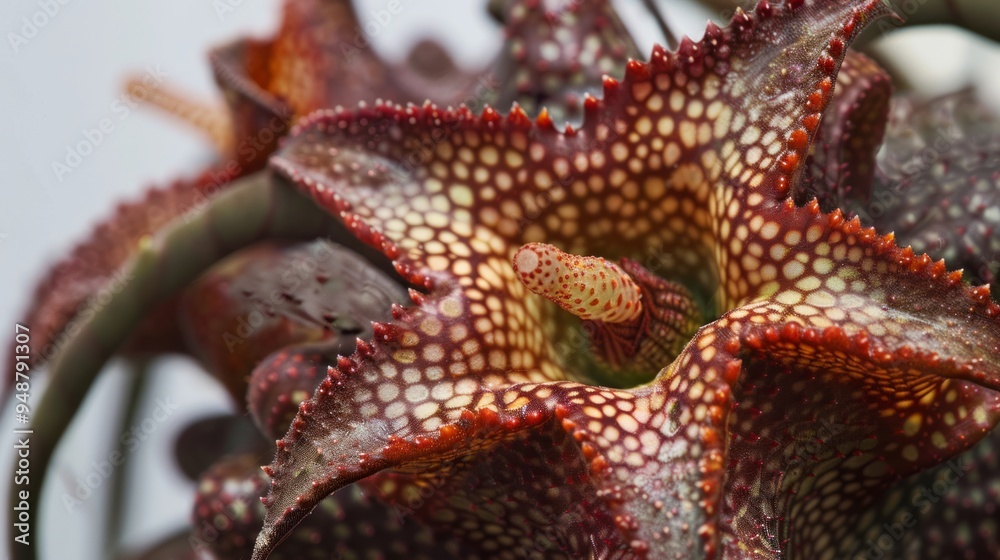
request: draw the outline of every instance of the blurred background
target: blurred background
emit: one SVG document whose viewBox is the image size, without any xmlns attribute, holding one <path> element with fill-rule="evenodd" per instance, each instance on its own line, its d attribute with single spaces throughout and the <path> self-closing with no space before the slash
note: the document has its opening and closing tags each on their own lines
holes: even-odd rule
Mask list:
<svg viewBox="0 0 1000 560">
<path fill-rule="evenodd" d="M 9 0 L 0 5 L 0 200 L 0 327 L 3 359 L 9 359 L 16 321 L 22 317 L 36 281 L 54 261 L 67 253 L 100 220 L 111 214 L 117 201 L 137 198 L 144 189 L 199 170 L 211 159 L 211 147 L 197 134 L 148 106 L 123 112 L 119 103 L 125 76 L 155 71 L 170 85 L 209 100 L 218 95 L 205 56 L 209 48 L 246 34 L 267 35 L 278 23 L 280 5 L 277 0 L 175 0 L 171 2 L 118 2 L 111 0 L 49 0 L 59 9 L 33 35 L 24 25 L 45 8 L 39 0 Z M 158 398 L 178 405 L 126 459 L 127 502 L 121 539 L 126 548 L 141 547 L 186 526 L 193 500 L 193 485 L 180 475 L 169 456 L 174 436 L 193 418 L 228 410 L 226 393 L 189 361 L 175 358 L 158 361 L 137 418 L 150 417 Z M 42 543 L 42 558 L 100 559 L 107 485 L 100 485 L 89 498 L 69 507 L 65 498 L 108 457 L 120 437 L 124 378 L 121 362 L 110 363 L 58 453 L 42 504 L 44 515 L 32 514 L 32 538 Z M 878 45 L 921 91 L 941 94 L 968 84 L 1000 90 L 1000 53 L 994 44 L 948 28 L 924 28 L 894 33 Z M 402 0 L 406 17 L 395 18 L 373 41 L 375 49 L 398 61 L 419 38 L 431 36 L 445 45 L 459 64 L 474 70 L 487 64 L 502 42 L 501 32 L 485 12 L 485 1 Z M 681 0 L 662 0 L 661 4 L 674 33 L 700 38 L 707 17 L 722 23 L 721 13 Z M 645 52 L 662 37 L 640 0 L 618 0 L 617 6 Z M 68 147 L 77 143 L 105 117 L 115 125 L 71 172 L 54 170 L 53 163 L 66 161 Z M 14 414 L 9 403 L 0 415 L 0 442 L 13 441 Z M 362 22 L 389 0 L 356 1 Z M 33 405 L 44 389 L 44 372 L 32 374 Z M 12 462 L 11 445 L 1 443 L 0 459 L 4 473 Z M 9 532 L 9 510 L 0 508 L 0 524 Z M 4 496 L 10 479 L 2 478 Z"/>
</svg>

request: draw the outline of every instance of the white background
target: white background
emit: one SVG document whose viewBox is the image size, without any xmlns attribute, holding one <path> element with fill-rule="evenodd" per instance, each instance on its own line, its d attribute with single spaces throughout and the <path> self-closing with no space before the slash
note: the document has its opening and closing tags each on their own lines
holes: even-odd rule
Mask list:
<svg viewBox="0 0 1000 560">
<path fill-rule="evenodd" d="M 71 0 L 26 43 L 13 50 L 7 33 L 21 33 L 22 20 L 41 10 L 36 0 L 8 0 L 0 6 L 0 313 L 0 333 L 9 333 L 10 343 L 0 338 L 0 356 L 9 359 L 14 323 L 22 316 L 35 281 L 110 212 L 116 201 L 136 198 L 145 187 L 200 170 L 210 158 L 210 146 L 197 134 L 152 109 L 132 111 L 124 120 L 111 110 L 125 75 L 155 64 L 168 74 L 168 84 L 210 100 L 217 96 L 204 55 L 210 47 L 248 33 L 264 35 L 277 24 L 278 4 L 261 0 L 227 0 L 239 6 L 220 16 L 211 0 L 174 0 L 170 2 L 121 2 L 113 0 Z M 157 427 L 156 435 L 127 460 L 130 473 L 142 472 L 141 483 L 132 476 L 124 538 L 126 545 L 142 545 L 186 524 L 194 490 L 165 461 L 174 434 L 192 418 L 226 407 L 224 393 L 184 360 L 174 358 L 158 365 L 149 404 L 138 417 L 150 415 L 152 399 L 170 397 L 181 409 Z M 104 460 L 121 432 L 118 423 L 121 366 L 113 363 L 88 399 L 51 474 L 43 505 L 46 515 L 33 517 L 33 537 L 43 543 L 42 558 L 99 559 L 103 501 L 94 496 L 70 513 L 59 498 L 92 470 L 90 462 Z M 428 33 L 443 42 L 463 66 L 479 69 L 496 51 L 502 38 L 478 2 L 447 0 L 400 0 L 405 8 L 374 41 L 376 48 L 390 57 L 400 59 L 417 38 Z M 890 46 L 910 59 L 918 84 L 942 92 L 968 80 L 989 80 L 985 69 L 998 67 L 997 53 L 989 46 L 948 35 L 896 37 Z M 65 158 L 66 147 L 82 140 L 82 128 L 94 128 L 102 118 L 110 118 L 116 127 L 75 170 L 58 181 L 51 162 Z M 620 0 L 618 4 L 645 53 L 659 36 L 637 0 Z M 669 19 L 679 33 L 699 37 L 707 14 L 677 2 L 665 2 Z M 13 412 L 6 408 L 0 420 L 0 473 L 10 464 L 9 434 Z M 389 0 L 364 0 L 359 10 L 363 21 Z M 6 499 L 0 502 L 0 524 L 9 529 Z M 0 476 L 0 491 L 5 497 L 10 478 Z M 0 548 L 0 559 L 6 555 L 7 539 Z"/>
</svg>

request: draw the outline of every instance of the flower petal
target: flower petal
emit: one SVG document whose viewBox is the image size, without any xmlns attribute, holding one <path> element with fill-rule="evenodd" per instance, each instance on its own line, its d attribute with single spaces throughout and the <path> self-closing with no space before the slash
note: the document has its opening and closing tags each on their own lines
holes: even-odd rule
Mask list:
<svg viewBox="0 0 1000 560">
<path fill-rule="evenodd" d="M 699 543 L 705 554 L 820 557 L 831 552 L 851 532 L 854 521 L 873 503 L 881 487 L 952 457 L 987 435 L 1000 417 L 1000 306 L 990 301 L 988 289 L 965 287 L 960 274 L 893 244 L 892 236 L 880 237 L 835 213 L 822 215 L 815 201 L 799 209 L 789 200 L 775 209 L 760 211 L 763 232 L 774 223 L 781 230 L 771 243 L 751 232 L 743 246 L 762 245 L 764 253 L 782 256 L 769 263 L 778 277 L 756 288 L 755 295 L 701 330 L 677 360 L 648 387 L 635 390 L 629 413 L 615 412 L 621 393 L 606 396 L 581 414 L 571 406 L 566 413 L 578 438 L 591 444 L 612 480 L 595 484 L 616 489 L 617 517 L 630 519 L 629 542 L 642 542 L 656 558 L 688 553 Z M 642 430 L 650 448 L 638 453 L 629 447 L 624 427 Z M 685 515 L 664 516 L 661 504 L 675 504 Z M 616 413 L 620 426 L 607 428 Z M 667 478 L 675 485 L 657 485 Z"/>
<path fill-rule="evenodd" d="M 370 29 L 362 29 L 365 24 L 385 26 L 404 14 L 382 10 L 389 20 L 361 24 L 351 0 L 285 0 L 281 25 L 275 36 L 267 40 L 243 39 L 215 50 L 209 55 L 216 79 L 224 93 L 232 114 L 235 157 L 250 171 L 262 166 L 294 119 L 317 109 L 356 105 L 360 102 L 375 99 L 422 101 L 428 97 L 447 103 L 457 100 L 456 91 L 465 91 L 474 80 L 453 66 L 447 53 L 431 42 L 419 43 L 411 53 L 411 60 L 425 62 L 416 66 L 390 64 L 380 58 L 370 44 Z"/>
<path fill-rule="evenodd" d="M 253 557 L 261 560 L 327 493 L 382 470 L 418 463 L 426 469 L 447 459 L 483 451 L 547 420 L 555 411 L 543 385 L 504 387 L 580 376 L 574 357 L 561 354 L 552 343 L 567 339 L 555 309 L 528 295 L 513 273 L 509 260 L 523 243 L 546 240 L 577 254 L 599 254 L 614 258 L 668 244 L 679 249 L 678 266 L 666 273 L 708 289 L 697 296 L 731 306 L 759 294 L 768 279 L 739 257 L 751 235 L 784 234 L 783 222 L 767 223 L 771 214 L 789 211 L 783 203 L 829 99 L 843 49 L 868 19 L 884 13 L 880 3 L 792 2 L 791 6 L 763 3 L 753 17 L 740 13 L 728 29 L 710 26 L 702 43 L 683 41 L 676 55 L 657 49 L 650 64 L 630 63 L 623 84 L 606 79 L 604 101 L 587 100 L 581 130 L 558 134 L 545 114 L 533 125 L 517 106 L 506 118 L 487 108 L 479 118 L 467 110 L 442 111 L 431 105 L 404 108 L 383 104 L 355 112 L 333 111 L 317 114 L 304 123 L 272 162 L 362 239 L 396 261 L 397 272 L 427 293 L 413 293 L 418 309 L 396 311 L 394 324 L 377 326 L 375 340 L 339 362 L 311 401 L 305 402 L 276 456 L 267 520 Z M 662 539 L 654 505 L 637 489 L 626 501 L 631 516 L 642 520 L 634 553 L 689 550 L 696 541 L 710 554 L 722 538 L 717 524 L 701 509 L 674 542 Z M 698 475 L 684 476 L 685 487 L 672 503 L 700 504 L 702 491 L 714 505 L 720 482 L 711 480 L 724 428 L 715 432 L 704 456 L 679 459 L 685 466 L 707 461 Z M 718 245 L 718 228 L 738 246 Z M 652 468 L 670 470 L 674 464 L 666 459 Z M 702 404 L 691 397 L 692 411 Z M 818 207 L 803 211 L 814 217 Z"/>
<path fill-rule="evenodd" d="M 943 264 L 894 245 L 891 235 L 883 237 L 843 219 L 841 213 L 821 214 L 816 201 L 798 209 L 789 201 L 770 215 L 762 213 L 766 225 L 781 224 L 774 242 L 751 237 L 744 244 L 761 243 L 765 253 L 783 256 L 767 264 L 777 276 L 760 287 L 758 293 L 702 330 L 662 380 L 676 393 L 726 395 L 730 411 L 721 427 L 728 431 L 726 458 L 718 463 L 719 507 L 723 548 L 734 554 L 743 549 L 766 555 L 781 551 L 795 556 L 820 557 L 846 536 L 851 520 L 875 499 L 876 489 L 955 455 L 987 434 L 1000 416 L 1000 306 L 990 301 L 988 289 L 965 287 L 959 273 L 948 274 Z M 787 243 L 791 232 L 797 243 Z"/>
<path fill-rule="evenodd" d="M 805 172 L 794 195 L 797 201 L 804 202 L 812 198 L 818 198 L 823 209 L 845 208 L 849 199 L 865 203 L 870 199 L 876 168 L 876 154 L 881 146 L 885 127 L 888 119 L 892 86 L 888 74 L 872 60 L 858 52 L 848 51 L 840 70 L 830 108 L 825 115 L 811 153 L 807 159 Z"/>
<path fill-rule="evenodd" d="M 909 0 L 888 0 L 887 4 L 901 16 L 899 20 L 884 20 L 876 24 L 868 39 L 880 37 L 905 25 L 939 25 L 944 24 L 960 26 L 995 40 L 1000 40 L 1000 6 L 991 0 L 925 0 L 915 3 Z M 721 10 L 724 17 L 735 8 L 746 4 L 739 0 L 701 0 L 702 3 Z"/>
<path fill-rule="evenodd" d="M 246 392 L 247 409 L 261 433 L 272 439 L 279 439 L 286 433 L 295 417 L 301 403 L 311 397 L 315 390 L 326 374 L 326 364 L 336 357 L 310 348 L 281 349 L 264 359 L 254 370 L 250 377 L 249 386 Z M 335 350 L 348 354 L 350 350 L 342 347 Z"/>
<path fill-rule="evenodd" d="M 872 199 L 867 205 L 855 204 L 849 207 L 867 224 L 873 224 L 884 231 L 894 231 L 901 243 L 911 244 L 915 251 L 926 252 L 935 258 L 942 258 L 952 267 L 965 269 L 971 279 L 978 283 L 992 283 L 994 289 L 1000 289 L 1000 238 L 997 234 L 1000 229 L 1000 120 L 988 111 L 967 92 L 929 101 L 903 99 L 897 102 L 888 134 L 886 148 L 880 158 L 878 176 Z"/>
<path fill-rule="evenodd" d="M 276 560 L 290 560 L 309 557 L 319 549 L 329 558 L 379 558 L 403 560 L 445 560 L 461 557 L 451 552 L 455 548 L 435 543 L 429 531 L 414 521 L 401 518 L 393 510 L 365 495 L 361 487 L 354 486 L 324 500 L 312 518 L 298 527 L 272 557 Z M 257 467 L 258 457 L 253 455 L 237 455 L 222 460 L 200 478 L 192 517 L 193 533 L 189 541 L 196 550 L 210 550 L 213 559 L 222 560 L 239 560 L 247 558 L 252 548 L 253 539 L 262 521 L 264 513 L 260 500 L 267 488 L 268 478 Z"/>
<path fill-rule="evenodd" d="M 194 481 L 215 462 L 224 455 L 244 453 L 267 453 L 271 443 L 265 439 L 250 420 L 242 415 L 230 415 L 226 414 L 201 418 L 187 425 L 176 438 L 173 448 L 177 464 L 186 477 Z"/>
<path fill-rule="evenodd" d="M 342 0 L 288 0 L 283 3 L 281 26 L 273 38 L 263 41 L 249 39 L 235 43 L 218 51 L 212 58 L 217 77 L 223 89 L 244 97 L 247 101 L 262 108 L 277 108 L 276 103 L 286 102 L 294 115 L 303 115 L 313 110 L 338 104 L 353 105 L 373 94 L 377 96 L 394 89 L 389 69 L 370 47 L 367 36 L 359 30 L 360 23 L 351 1 Z M 360 34 L 360 45 L 355 43 Z M 349 74 L 354 79 L 345 79 Z"/>
<path fill-rule="evenodd" d="M 588 557 L 619 558 L 629 547 L 595 481 L 596 477 L 591 467 L 589 446 L 582 446 L 562 422 L 555 419 L 542 423 L 527 431 L 502 439 L 481 452 L 436 462 L 431 470 L 383 471 L 358 484 L 366 488 L 374 488 L 379 499 L 390 505 L 399 516 L 416 520 L 431 527 L 441 542 L 451 542 L 463 549 L 464 558 L 485 560 L 506 554 L 513 557 L 569 559 Z M 554 395 L 582 394 L 595 388 L 561 384 L 548 387 Z"/>
<path fill-rule="evenodd" d="M 246 379 L 265 356 L 290 346 L 321 347 L 332 356 L 352 351 L 356 337 L 367 339 L 372 335 L 371 320 L 389 320 L 391 304 L 406 301 L 406 290 L 390 276 L 391 270 L 381 270 L 361 256 L 381 257 L 348 236 L 342 240 L 352 248 L 325 240 L 298 244 L 264 243 L 248 248 L 221 261 L 184 291 L 180 307 L 180 320 L 189 351 L 200 359 L 208 370 L 229 389 L 236 402 L 243 402 L 247 388 Z"/>
<path fill-rule="evenodd" d="M 555 121 L 577 120 L 582 115 L 584 96 L 599 94 L 604 75 L 623 75 L 628 60 L 639 57 L 638 49 L 609 0 L 583 0 L 559 5 L 556 10 L 548 3 L 505 2 L 501 18 L 505 23 L 506 42 L 497 63 L 501 87 L 489 102 L 497 107 L 507 107 L 516 102 L 530 115 L 536 116 L 544 106 Z"/>
<path fill-rule="evenodd" d="M 572 253 L 620 257 L 665 245 L 677 249 L 678 272 L 692 287 L 717 285 L 717 272 L 703 263 L 714 260 L 712 241 L 719 216 L 709 212 L 710 205 L 737 207 L 735 196 L 757 204 L 786 197 L 827 104 L 840 57 L 865 20 L 882 14 L 881 2 L 866 2 L 859 7 L 838 2 L 789 8 L 764 4 L 756 18 L 740 13 L 726 30 L 710 25 L 702 42 L 683 41 L 677 55 L 656 49 L 649 64 L 630 63 L 624 83 L 605 81 L 605 99 L 587 101 L 582 128 L 560 136 L 544 114 L 534 127 L 518 107 L 505 118 L 488 108 L 477 118 L 467 110 L 445 111 L 430 105 L 403 108 L 384 104 L 355 112 L 335 111 L 314 114 L 271 162 L 277 170 L 299 183 L 322 207 L 339 216 L 361 237 L 411 271 L 428 268 L 460 277 L 483 266 L 506 270 L 509 247 L 538 240 L 553 243 Z M 820 20 L 817 30 L 804 34 L 791 21 Z M 715 192 L 706 185 L 726 185 Z"/>
<path fill-rule="evenodd" d="M 886 493 L 862 516 L 858 518 L 853 531 L 838 546 L 838 556 L 873 554 L 868 550 L 879 549 L 891 557 L 918 557 L 929 560 L 960 558 L 991 558 L 1000 555 L 1000 543 L 996 538 L 997 521 L 995 508 L 1000 484 L 1000 456 L 997 449 L 1000 432 L 994 430 L 990 436 L 968 451 L 933 468 L 902 480 Z M 935 436 L 930 443 L 937 445 L 941 438 Z"/>
</svg>

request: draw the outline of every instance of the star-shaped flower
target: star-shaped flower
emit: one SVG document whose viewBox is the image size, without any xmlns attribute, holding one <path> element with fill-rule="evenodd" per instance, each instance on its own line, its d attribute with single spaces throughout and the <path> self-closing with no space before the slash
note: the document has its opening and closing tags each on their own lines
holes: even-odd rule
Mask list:
<svg viewBox="0 0 1000 560">
<path fill-rule="evenodd" d="M 531 541 L 539 525 L 560 527 L 560 547 L 568 557 L 823 556 L 851 542 L 851 521 L 870 505 L 877 489 L 956 454 L 987 434 L 996 421 L 1000 310 L 985 287 L 969 288 L 956 273 L 835 212 L 823 213 L 815 200 L 796 207 L 793 200 L 850 40 L 884 9 L 879 2 L 761 2 L 753 15 L 739 13 L 725 30 L 710 25 L 702 42 L 682 41 L 677 54 L 655 50 L 648 63 L 630 62 L 624 81 L 606 80 L 603 100 L 588 98 L 580 129 L 558 133 L 544 115 L 533 124 L 517 106 L 508 115 L 383 104 L 365 110 L 321 112 L 302 124 L 271 164 L 395 263 L 398 273 L 416 287 L 413 309 L 396 308 L 393 323 L 376 325 L 375 339 L 337 363 L 279 444 L 265 525 L 255 557 L 262 559 L 321 498 L 357 480 L 393 480 L 390 504 L 444 471 L 449 481 L 414 517 L 481 556 Z M 594 386 L 587 380 L 615 374 L 615 364 L 583 347 L 573 354 L 559 350 L 580 318 L 596 324 L 594 339 L 613 331 L 636 342 L 675 338 L 675 333 L 640 327 L 664 306 L 633 263 L 614 264 L 603 259 L 634 259 L 659 246 L 671 247 L 673 262 L 655 275 L 687 287 L 657 293 L 695 304 L 713 320 L 691 334 L 679 356 L 666 349 L 661 371 L 647 370 L 651 382 L 628 390 Z M 558 449 L 558 461 L 525 450 L 539 447 Z"/>
<path fill-rule="evenodd" d="M 249 547 L 248 533 L 266 513 L 253 558 L 282 554 L 377 552 L 391 557 L 506 558 L 836 557 L 864 552 L 871 522 L 893 498 L 932 482 L 926 470 L 971 449 L 998 422 L 1000 311 L 986 286 L 972 287 L 942 262 L 898 246 L 895 237 L 844 216 L 883 190 L 894 170 L 875 158 L 892 93 L 887 76 L 873 62 L 846 49 L 862 28 L 889 12 L 878 0 L 765 0 L 723 28 L 710 23 L 701 41 L 682 40 L 675 53 L 656 47 L 647 63 L 627 59 L 635 48 L 606 0 L 552 7 L 549 2 L 505 2 L 502 10 L 511 41 L 498 60 L 501 88 L 474 98 L 517 103 L 506 113 L 375 102 L 317 112 L 300 122 L 269 164 L 279 179 L 261 173 L 236 182 L 183 224 L 175 219 L 187 200 L 208 187 L 212 174 L 168 193 L 171 211 L 157 221 L 143 216 L 149 205 L 128 207 L 48 283 L 33 319 L 47 337 L 63 328 L 75 305 L 125 262 L 132 280 L 72 338 L 53 371 L 61 415 L 44 429 L 60 433 L 99 366 L 146 313 L 155 313 L 131 345 L 149 351 L 182 348 L 199 356 L 238 398 L 249 378 L 248 408 L 263 433 L 281 438 L 266 478 L 244 456 L 224 461 L 202 476 L 195 514 L 196 537 L 209 522 L 229 527 L 211 553 L 239 558 Z M 216 69 L 231 101 L 233 140 L 322 107 L 406 89 L 368 50 L 351 51 L 373 81 L 339 87 L 343 61 L 330 54 L 350 17 L 342 2 L 289 1 L 285 25 L 273 41 L 240 43 L 216 52 Z M 402 299 L 389 271 L 410 286 L 410 307 L 361 302 L 360 285 L 374 285 L 382 303 Z M 281 128 L 241 167 L 225 177 L 243 176 L 271 156 Z M 264 240 L 319 237 L 337 242 L 257 245 L 219 263 L 227 253 Z M 903 172 L 925 200 L 936 196 L 926 175 Z M 262 309 L 261 323 L 245 330 L 239 321 Z M 382 321 L 350 328 L 337 321 L 380 317 Z M 263 512 L 252 500 L 271 478 Z M 553 123 L 581 115 L 583 121 L 560 132 Z M 889 226 L 911 225 L 905 204 Z M 941 224 L 933 220 L 913 229 L 914 240 Z M 355 331 L 360 337 L 351 356 L 343 337 Z M 305 277 L 297 274 L 302 257 L 315 265 Z M 193 277 L 215 263 L 209 273 L 180 293 Z M 42 474 L 51 448 L 42 443 Z"/>
</svg>

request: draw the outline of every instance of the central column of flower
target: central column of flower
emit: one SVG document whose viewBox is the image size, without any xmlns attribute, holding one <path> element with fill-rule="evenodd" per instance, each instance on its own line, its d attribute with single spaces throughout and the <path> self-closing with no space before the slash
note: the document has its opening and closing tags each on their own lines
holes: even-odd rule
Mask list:
<svg viewBox="0 0 1000 560">
<path fill-rule="evenodd" d="M 678 355 L 702 322 L 700 310 L 685 287 L 657 277 L 634 261 L 624 258 L 619 265 L 600 257 L 568 254 L 551 245 L 531 242 L 521 247 L 514 256 L 512 264 L 519 280 L 531 291 L 546 298 L 583 320 L 593 351 L 616 381 L 626 385 L 648 381 Z"/>
<path fill-rule="evenodd" d="M 578 256 L 566 253 L 551 245 L 539 243 L 531 243 L 521 247 L 514 257 L 513 264 L 519 279 L 529 290 L 554 302 L 567 311 L 583 319 L 612 323 L 627 323 L 637 320 L 642 314 L 641 293 L 629 275 L 618 266 L 600 257 Z"/>
</svg>

